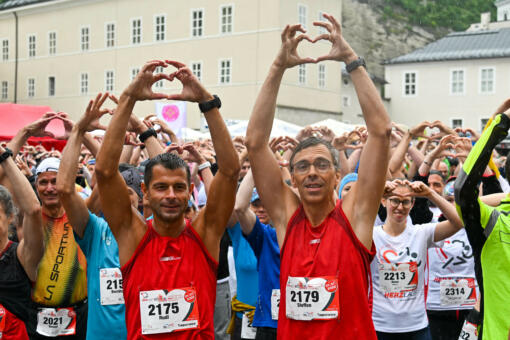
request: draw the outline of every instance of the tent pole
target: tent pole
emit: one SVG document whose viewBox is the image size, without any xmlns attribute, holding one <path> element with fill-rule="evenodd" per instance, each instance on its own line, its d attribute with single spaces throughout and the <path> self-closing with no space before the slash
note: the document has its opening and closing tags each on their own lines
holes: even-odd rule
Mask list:
<svg viewBox="0 0 510 340">
<path fill-rule="evenodd" d="M 13 12 L 15 19 L 15 64 L 14 85 L 14 102 L 16 105 L 17 101 L 17 97 L 18 81 L 18 51 L 19 49 L 18 44 L 18 17 L 17 13 L 15 11 Z"/>
</svg>

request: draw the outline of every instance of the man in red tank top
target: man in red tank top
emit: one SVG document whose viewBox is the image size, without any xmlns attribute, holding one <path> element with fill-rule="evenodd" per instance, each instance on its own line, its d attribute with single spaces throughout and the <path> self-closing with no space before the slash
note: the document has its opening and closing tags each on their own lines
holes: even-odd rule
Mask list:
<svg viewBox="0 0 510 340">
<path fill-rule="evenodd" d="M 117 109 L 106 132 L 103 144 L 99 152 L 95 169 L 104 215 L 118 243 L 126 311 L 126 322 L 129 339 L 214 339 L 213 317 L 216 288 L 216 272 L 220 242 L 234 205 L 239 169 L 239 160 L 228 131 L 218 109 L 221 105 L 219 98 L 208 93 L 185 64 L 169 60 L 147 62 L 137 76 L 120 96 Z M 166 153 L 151 159 L 146 166 L 142 190 L 154 215 L 153 221 L 147 223 L 131 204 L 125 182 L 118 171 L 118 165 L 130 116 L 136 102 L 151 99 L 181 100 L 200 103 L 200 108 L 207 120 L 215 149 L 221 151 L 217 153 L 218 170 L 211 184 L 206 206 L 192 222 L 186 221 L 184 215 L 191 194 L 194 188 L 190 180 L 190 171 L 186 163 L 175 154 Z M 170 81 L 178 79 L 184 87 L 180 94 L 170 95 L 151 92 L 153 83 L 164 79 Z M 175 66 L 178 70 L 171 74 L 152 74 L 157 67 Z M 150 129 L 139 136 L 141 141 L 156 137 L 155 131 Z M 205 168 L 211 164 L 205 163 L 199 168 Z"/>
<path fill-rule="evenodd" d="M 324 14 L 326 22 L 314 22 L 315 26 L 323 27 L 328 31 L 314 39 L 309 38 L 301 25 L 286 26 L 282 34 L 282 45 L 258 96 L 247 130 L 246 141 L 256 186 L 263 204 L 267 209 L 276 229 L 281 251 L 280 298 L 278 339 L 377 339 L 371 317 L 371 296 L 370 263 L 375 253 L 372 237 L 373 226 L 384 187 L 389 156 L 390 120 L 379 95 L 364 67 L 364 60 L 358 57 L 341 35 L 341 26 L 334 17 Z M 307 63 L 316 63 L 324 60 L 331 60 L 344 62 L 356 89 L 368 130 L 368 138 L 361 156 L 358 181 L 343 201 L 337 201 L 335 189 L 340 179 L 337 156 L 329 142 L 313 137 L 299 143 L 290 160 L 291 182 L 299 193 L 299 198 L 283 180 L 278 164 L 268 146 L 274 116 L 277 95 L 284 72 L 288 68 Z M 297 45 L 305 39 L 313 43 L 320 40 L 329 40 L 333 45 L 328 55 L 317 58 L 301 58 L 297 53 Z"/>
</svg>

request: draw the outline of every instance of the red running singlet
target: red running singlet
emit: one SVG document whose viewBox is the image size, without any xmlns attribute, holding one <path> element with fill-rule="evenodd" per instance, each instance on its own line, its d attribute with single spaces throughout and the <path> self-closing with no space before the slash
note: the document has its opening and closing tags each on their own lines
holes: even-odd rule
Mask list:
<svg viewBox="0 0 510 340">
<path fill-rule="evenodd" d="M 132 257 L 121 269 L 123 277 L 123 286 L 126 310 L 126 323 L 128 334 L 128 339 L 214 339 L 214 330 L 213 319 L 216 294 L 216 278 L 217 262 L 211 257 L 199 236 L 187 220 L 185 228 L 177 238 L 160 236 L 153 228 L 152 221 L 148 221 L 148 229 Z M 169 327 L 173 331 L 154 334 L 142 334 L 143 312 L 146 327 L 160 327 L 156 332 L 161 332 L 163 327 Z M 180 299 L 174 298 L 171 292 L 184 291 Z M 161 326 L 164 321 L 173 320 L 171 325 Z M 197 319 L 199 326 L 193 327 Z M 141 302 L 143 310 L 141 314 Z"/>
<path fill-rule="evenodd" d="M 281 293 L 277 334 L 279 339 L 337 339 L 376 340 L 376 335 L 371 316 L 372 298 L 370 272 L 370 264 L 375 254 L 375 247 L 373 243 L 370 251 L 358 240 L 341 207 L 341 201 L 338 200 L 335 208 L 318 227 L 312 228 L 301 205 L 290 219 L 281 253 L 280 283 Z M 320 282 L 324 282 L 322 291 L 315 292 L 311 289 L 307 291 L 300 288 L 305 286 L 304 282 Z M 312 306 L 328 318 L 315 317 L 310 321 L 310 309 L 305 308 Z M 287 307 L 289 312 L 303 316 L 305 318 L 287 318 Z M 292 284 L 294 288 L 288 288 L 289 276 Z M 337 317 L 331 314 L 338 310 Z"/>
<path fill-rule="evenodd" d="M 29 338 L 26 330 L 25 323 L 11 313 L 5 308 L 0 304 L 0 340 L 28 340 Z"/>
</svg>

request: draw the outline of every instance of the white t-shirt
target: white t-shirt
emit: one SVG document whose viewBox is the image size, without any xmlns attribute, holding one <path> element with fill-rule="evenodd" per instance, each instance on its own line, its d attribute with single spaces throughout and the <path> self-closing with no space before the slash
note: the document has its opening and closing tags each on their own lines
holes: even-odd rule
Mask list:
<svg viewBox="0 0 510 340">
<path fill-rule="evenodd" d="M 434 234 L 437 223 L 414 225 L 408 222 L 406 228 L 400 235 L 393 237 L 387 234 L 381 226 L 374 227 L 373 238 L 377 251 L 376 255 L 371 264 L 371 269 L 373 284 L 373 320 L 376 331 L 391 333 L 399 333 L 415 331 L 428 327 L 424 294 L 425 272 L 427 253 L 428 248 L 442 246 L 442 242 L 434 243 Z"/>
<path fill-rule="evenodd" d="M 432 248 L 428 250 L 428 261 L 429 273 L 427 303 L 427 310 L 445 310 L 472 309 L 476 299 L 479 295 L 478 286 L 475 278 L 473 253 L 464 228 L 451 237 L 446 239 L 442 248 Z M 465 288 L 463 289 L 452 289 L 454 288 Z M 443 281 L 450 281 L 446 282 L 440 283 Z"/>
</svg>

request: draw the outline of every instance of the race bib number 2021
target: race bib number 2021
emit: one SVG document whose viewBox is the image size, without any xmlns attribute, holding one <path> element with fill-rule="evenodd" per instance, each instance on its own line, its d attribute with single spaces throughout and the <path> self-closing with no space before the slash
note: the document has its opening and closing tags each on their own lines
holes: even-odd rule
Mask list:
<svg viewBox="0 0 510 340">
<path fill-rule="evenodd" d="M 73 308 L 44 308 L 39 311 L 37 317 L 37 333 L 45 336 L 52 337 L 71 335 L 76 334 L 76 314 Z"/>
<path fill-rule="evenodd" d="M 335 277 L 316 277 L 312 278 L 304 277 L 289 277 L 286 286 L 285 304 L 286 304 L 286 317 L 295 320 L 335 319 L 339 317 L 338 279 Z"/>
<path fill-rule="evenodd" d="M 195 329 L 199 327 L 199 315 L 195 287 L 175 289 L 170 291 L 164 290 L 140 291 L 140 309 L 142 334 L 153 334 Z"/>
</svg>

